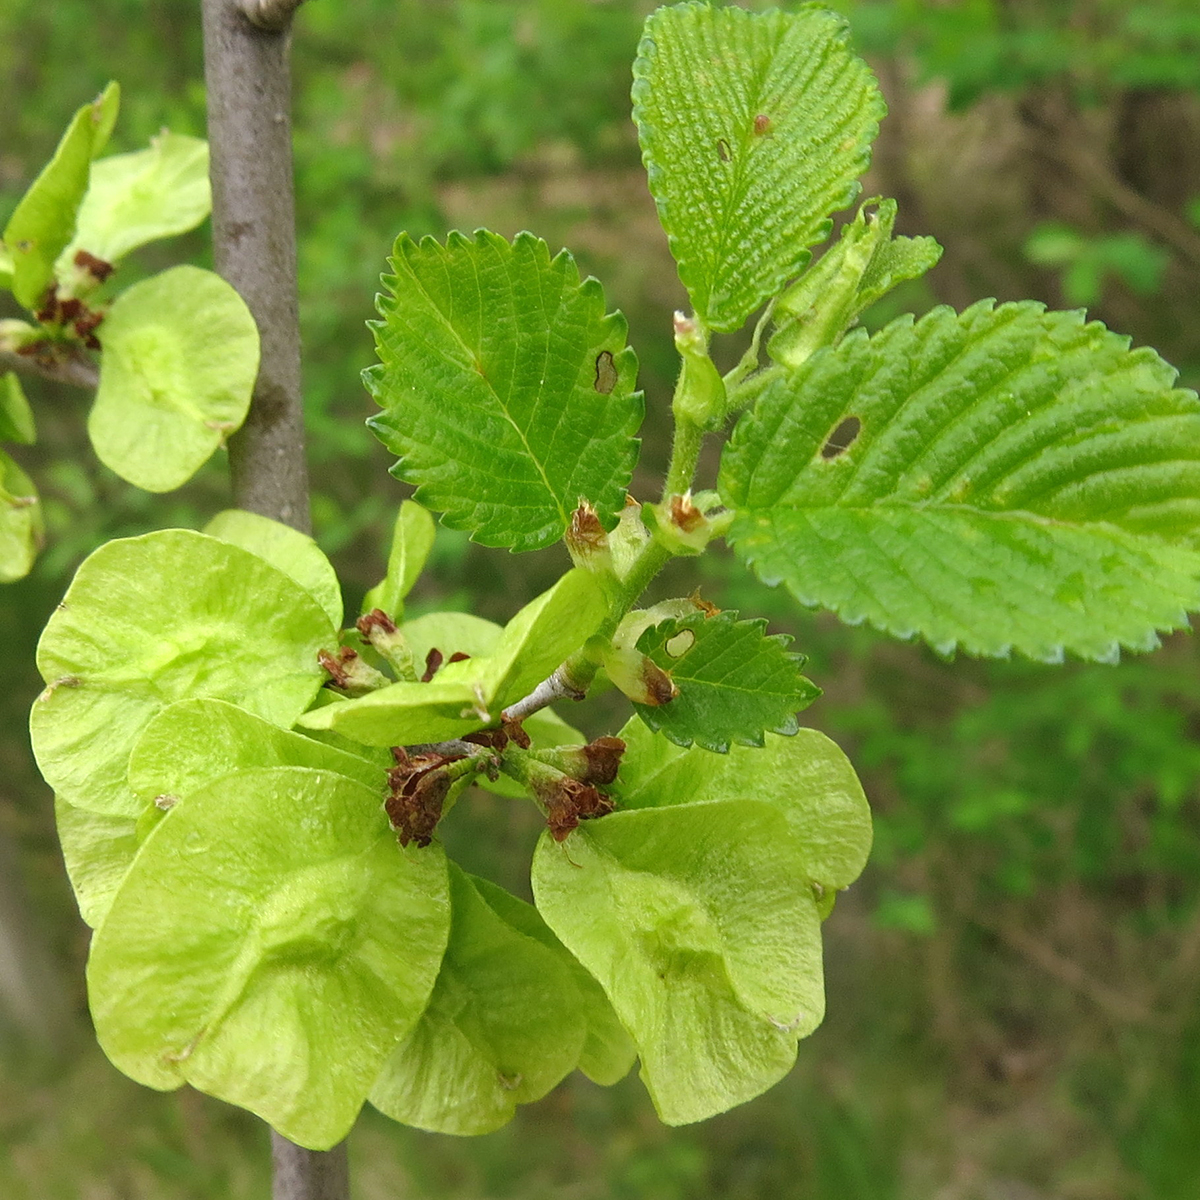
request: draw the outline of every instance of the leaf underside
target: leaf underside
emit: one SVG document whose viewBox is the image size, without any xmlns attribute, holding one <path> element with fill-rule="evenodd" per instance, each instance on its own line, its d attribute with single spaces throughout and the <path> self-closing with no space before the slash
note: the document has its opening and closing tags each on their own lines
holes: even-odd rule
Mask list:
<svg viewBox="0 0 1200 1200">
<path fill-rule="evenodd" d="M 710 616 L 700 613 L 666 620 L 643 631 L 636 648 L 669 673 L 680 694 L 660 707 L 635 703 L 635 710 L 652 730 L 659 731 L 676 744 L 687 746 L 696 743 L 709 750 L 725 754 L 734 742 L 761 747 L 765 731 L 791 735 L 797 730 L 796 713 L 819 695 L 819 690 L 799 672 L 803 658 L 786 650 L 790 637 L 765 635 L 765 619 L 738 621 L 736 612 L 723 612 Z"/>
<path fill-rule="evenodd" d="M 608 529 L 615 525 L 636 458 L 643 404 L 635 391 L 636 357 L 625 345 L 626 325 L 619 313 L 606 315 L 603 291 L 595 279 L 580 280 L 574 260 L 564 251 L 552 259 L 544 242 L 524 233 L 512 243 L 482 230 L 472 239 L 452 233 L 444 246 L 427 237 L 418 244 L 404 234 L 398 239 L 374 328 L 380 363 L 363 373 L 368 388 L 383 410 L 369 422 L 386 446 L 400 457 L 392 473 L 417 486 L 416 499 L 443 514 L 449 527 L 468 530 L 482 544 L 524 551 L 548 546 L 562 536 L 579 501 L 589 500 Z"/>
<path fill-rule="evenodd" d="M 809 248 L 828 237 L 831 214 L 852 202 L 885 108 L 869 68 L 848 50 L 845 20 L 819 9 L 761 14 L 703 4 L 685 4 L 659 10 L 649 18 L 634 69 L 634 113 L 651 190 L 683 282 L 697 313 L 715 330 L 732 330 L 801 270 L 809 258 Z"/>
<path fill-rule="evenodd" d="M 1157 632 L 1186 626 L 1186 612 L 1200 606 L 1200 556 L 1193 547 L 1200 520 L 1200 404 L 1194 392 L 1174 388 L 1175 372 L 1149 349 L 1129 350 L 1127 341 L 1077 313 L 1047 312 L 1036 302 L 1000 305 L 985 300 L 960 314 L 940 307 L 918 321 L 903 317 L 870 339 L 858 331 L 793 371 L 779 371 L 737 427 L 721 466 L 720 493 L 736 514 L 728 540 L 766 583 L 784 583 L 803 604 L 830 608 L 851 624 L 865 620 L 896 637 L 923 636 L 940 651 L 1003 656 L 1013 650 L 1039 660 L 1058 661 L 1065 652 L 1111 662 L 1123 646 L 1144 651 L 1157 645 Z"/>
</svg>

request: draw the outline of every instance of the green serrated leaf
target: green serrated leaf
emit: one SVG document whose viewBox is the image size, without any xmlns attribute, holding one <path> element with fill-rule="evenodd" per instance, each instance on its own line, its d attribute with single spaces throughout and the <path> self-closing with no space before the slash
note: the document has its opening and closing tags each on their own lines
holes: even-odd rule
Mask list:
<svg viewBox="0 0 1200 1200">
<path fill-rule="evenodd" d="M 849 760 L 833 741 L 815 729 L 803 728 L 787 738 L 768 734 L 763 749 L 734 745 L 727 755 L 715 756 L 697 747 L 684 749 L 648 729 L 635 717 L 618 734 L 628 745 L 611 795 L 623 809 L 669 806 L 695 802 L 752 799 L 772 804 L 783 813 L 803 853 L 803 875 L 825 889 L 844 889 L 858 877 L 866 863 L 872 840 L 870 811 L 863 789 Z"/>
<path fill-rule="evenodd" d="M 464 1135 L 488 1133 L 510 1121 L 518 1105 L 541 1098 L 576 1066 L 586 1037 L 581 998 L 566 959 L 512 926 L 487 903 L 472 879 L 451 863 L 450 880 L 452 911 L 450 937 L 429 1005 L 413 1032 L 393 1052 L 370 1093 L 371 1103 L 387 1115 L 406 1124 L 438 1132 Z"/>
<path fill-rule="evenodd" d="M 425 508 L 411 500 L 404 500 L 401 505 L 394 527 L 386 575 L 383 581 L 368 591 L 363 600 L 363 613 L 378 607 L 396 621 L 402 620 L 404 607 L 403 602 L 422 570 L 434 543 L 436 531 L 433 518 Z"/>
<path fill-rule="evenodd" d="M 651 190 L 683 282 L 697 314 L 714 330 L 734 330 L 806 266 L 810 247 L 826 239 L 832 225 L 828 215 L 853 201 L 885 108 L 869 68 L 848 50 L 845 19 L 810 5 L 796 12 L 750 13 L 738 8 L 691 3 L 661 8 L 648 18 L 634 71 L 634 113 Z"/>
<path fill-rule="evenodd" d="M 669 674 L 680 694 L 660 707 L 637 703 L 633 706 L 646 725 L 684 747 L 696 743 L 714 752 L 726 753 L 734 742 L 761 747 L 765 731 L 791 735 L 797 730 L 796 713 L 820 695 L 820 690 L 800 673 L 803 657 L 785 650 L 792 639 L 784 635 L 766 636 L 766 619 L 738 621 L 736 612 L 723 612 L 710 616 L 700 612 L 680 618 L 671 618 L 645 630 L 638 640 L 636 649 Z"/>
<path fill-rule="evenodd" d="M 114 264 L 133 250 L 152 241 L 181 234 L 198 226 L 211 210 L 207 143 L 201 139 L 164 131 L 152 139 L 148 149 L 98 159 L 91 167 L 90 181 L 78 212 L 74 238 L 56 263 L 60 278 L 69 272 L 75 252 L 82 249 L 104 261 Z"/>
<path fill-rule="evenodd" d="M 49 162 L 23 196 L 4 229 L 3 240 L 12 261 L 12 290 L 18 301 L 31 311 L 37 309 L 52 279 L 55 260 L 74 235 L 77 211 L 87 190 L 91 160 L 105 142 L 115 120 L 119 91 L 112 83 L 96 100 L 78 109 Z"/>
<path fill-rule="evenodd" d="M 276 725 L 288 728 L 311 701 L 324 676 L 315 658 L 319 649 L 332 644 L 337 634 L 317 602 L 292 579 L 256 556 L 220 540 L 186 530 L 166 530 L 107 543 L 86 559 L 42 635 L 38 650 L 38 667 L 48 685 L 34 705 L 30 720 L 33 747 L 44 777 L 69 803 L 101 813 L 136 817 L 143 807 L 125 781 L 129 754 L 148 721 L 168 703 L 191 697 L 223 698 Z"/>
<path fill-rule="evenodd" d="M 245 510 L 229 509 L 219 513 L 208 522 L 202 532 L 250 551 L 290 576 L 317 600 L 335 628 L 340 627 L 343 614 L 341 587 L 333 567 L 323 552 L 312 538 L 279 522 Z"/>
<path fill-rule="evenodd" d="M 800 869 L 800 851 L 782 814 L 770 805 L 751 801 L 727 801 L 618 812 L 583 824 L 561 846 L 545 833 L 535 853 L 532 879 L 537 906 L 550 927 L 600 983 L 638 1048 L 645 1082 L 661 1118 L 671 1125 L 699 1121 L 759 1095 L 789 1071 L 795 1059 L 797 1039 L 813 1031 L 823 1015 L 820 926 L 814 899 Z"/>
<path fill-rule="evenodd" d="M 10 582 L 24 577 L 30 571 L 43 542 L 44 526 L 41 505 L 36 488 L 28 476 L 12 458 L 0 449 L 0 582 Z"/>
<path fill-rule="evenodd" d="M 577 1067 L 590 1079 L 603 1086 L 612 1086 L 628 1073 L 637 1057 L 636 1048 L 597 981 L 557 938 L 536 909 L 490 881 L 472 877 L 475 889 L 492 910 L 510 926 L 552 950 L 568 966 L 581 997 L 582 1009 L 586 1022 L 587 1032 Z"/>
<path fill-rule="evenodd" d="M 987 300 L 959 314 L 939 307 L 915 324 L 904 317 L 870 339 L 856 331 L 833 350 L 820 351 L 794 372 L 779 371 L 738 425 L 721 465 L 720 494 L 736 514 L 728 540 L 766 583 L 783 582 L 803 604 L 831 608 L 849 623 L 865 620 L 901 638 L 919 634 L 941 651 L 1005 656 L 1012 649 L 1038 660 L 1057 661 L 1066 650 L 1088 659 L 1113 660 L 1122 646 L 1146 650 L 1157 644 L 1156 631 L 1184 627 L 1187 611 L 1200 607 L 1200 555 L 1190 548 L 1200 525 L 1200 401 L 1193 392 L 1173 389 L 1176 373 L 1149 349 L 1129 350 L 1127 341 L 1074 313 L 1047 312 L 1035 302 L 994 306 Z"/>
<path fill-rule="evenodd" d="M 445 857 L 437 846 L 409 852 L 399 847 L 373 791 L 336 774 L 290 767 L 238 772 L 204 787 L 166 816 L 143 845 L 94 940 L 88 964 L 89 996 L 98 1039 L 115 1066 L 145 1085 L 165 1090 L 186 1083 L 259 1114 L 289 1139 L 312 1149 L 327 1149 L 346 1135 L 386 1057 L 416 1023 L 432 990 L 448 935 L 449 907 Z"/>
<path fill-rule="evenodd" d="M 370 746 L 408 745 L 457 737 L 495 722 L 504 708 L 524 696 L 582 646 L 607 615 L 607 603 L 601 586 L 590 572 L 578 568 L 566 573 L 553 587 L 520 610 L 508 624 L 489 653 L 443 666 L 430 683 L 398 682 L 356 699 L 327 705 L 305 714 L 299 723 L 308 728 L 331 729 Z"/>
<path fill-rule="evenodd" d="M 389 450 L 401 456 L 392 473 L 417 486 L 416 499 L 443 514 L 448 527 L 469 530 L 479 543 L 522 551 L 548 546 L 565 534 L 573 510 L 585 498 L 596 508 L 606 529 L 616 524 L 637 455 L 636 432 L 644 410 L 640 393 L 635 393 L 636 355 L 625 345 L 626 323 L 618 313 L 606 315 L 603 290 L 595 279 L 580 280 L 574 260 L 565 251 L 551 259 L 546 243 L 525 233 L 512 242 L 482 230 L 472 239 L 452 233 L 444 247 L 429 237 L 417 244 L 404 234 L 397 241 L 374 329 L 380 363 L 363 373 L 368 389 L 384 411 L 369 422 Z"/>
<path fill-rule="evenodd" d="M 119 295 L 99 331 L 103 347 L 98 391 L 87 425 L 98 458 L 123 478 L 152 493 L 173 490 L 188 480 L 245 418 L 258 369 L 259 343 L 256 322 L 235 290 L 216 274 L 184 264 L 140 282 Z"/>
<path fill-rule="evenodd" d="M 137 817 L 97 813 L 67 803 L 60 795 L 55 797 L 55 813 L 58 836 L 67 873 L 83 920 L 92 928 L 97 928 L 106 915 L 140 845 L 137 833 Z"/>
<path fill-rule="evenodd" d="M 14 372 L 0 374 L 0 441 L 29 445 L 36 442 L 36 430 L 32 411 L 18 377 Z"/>
</svg>

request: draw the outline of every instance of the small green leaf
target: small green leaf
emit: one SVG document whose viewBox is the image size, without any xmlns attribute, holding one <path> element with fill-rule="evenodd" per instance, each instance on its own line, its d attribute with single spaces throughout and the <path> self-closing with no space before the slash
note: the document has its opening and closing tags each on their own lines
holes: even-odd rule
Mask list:
<svg viewBox="0 0 1200 1200">
<path fill-rule="evenodd" d="M 55 797 L 55 812 L 58 835 L 66 868 L 82 918 L 92 928 L 97 928 L 106 915 L 138 849 L 137 818 L 120 814 L 101 814 L 69 804 L 60 796 Z"/>
<path fill-rule="evenodd" d="M 803 727 L 790 737 L 767 736 L 763 749 L 733 745 L 728 755 L 714 756 L 697 747 L 686 750 L 651 732 L 636 718 L 630 720 L 619 735 L 628 745 L 612 795 L 622 809 L 668 806 L 696 802 L 753 799 L 772 804 L 783 813 L 803 853 L 803 876 L 827 889 L 843 889 L 857 879 L 866 863 L 872 839 L 870 810 L 857 775 L 843 752 L 825 734 Z"/>
<path fill-rule="evenodd" d="M 921 634 L 940 650 L 1002 656 L 1013 650 L 1039 660 L 1058 661 L 1065 650 L 1090 659 L 1113 660 L 1122 646 L 1146 650 L 1157 644 L 1156 631 L 1186 626 L 1186 611 L 1200 607 L 1200 556 L 1191 547 L 1200 532 L 1200 400 L 1190 391 L 1174 390 L 1175 372 L 1149 349 L 1129 350 L 1127 341 L 1074 313 L 1050 313 L 1034 302 L 994 306 L 987 300 L 959 314 L 939 307 L 915 324 L 903 317 L 870 339 L 856 330 L 834 349 L 819 351 L 794 372 L 778 371 L 738 425 L 721 464 L 722 499 L 737 512 L 728 539 L 766 583 L 783 582 L 803 604 L 831 608 L 850 624 L 865 620 L 901 638 Z"/>
<path fill-rule="evenodd" d="M 848 50 L 845 19 L 810 5 L 797 12 L 750 13 L 738 8 L 691 3 L 661 8 L 648 18 L 634 71 L 634 113 L 651 190 L 683 282 L 697 314 L 714 330 L 733 330 L 806 266 L 810 247 L 826 239 L 831 227 L 829 214 L 848 205 L 857 192 L 885 108 L 869 68 Z"/>
<path fill-rule="evenodd" d="M 229 700 L 273 724 L 287 728 L 308 705 L 323 679 L 316 652 L 333 643 L 337 633 L 315 600 L 286 575 L 249 552 L 190 530 L 167 530 L 107 543 L 86 559 L 41 637 L 37 663 L 48 686 L 35 703 L 31 717 L 32 744 L 44 777 L 69 803 L 98 812 L 136 817 L 143 807 L 126 782 L 128 756 L 148 721 L 168 703 L 194 696 Z"/>
<path fill-rule="evenodd" d="M 32 412 L 19 379 L 14 372 L 0 375 L 0 441 L 29 445 L 36 441 L 36 430 Z"/>
<path fill-rule="evenodd" d="M 428 237 L 417 244 L 403 234 L 397 241 L 375 331 L 380 364 L 365 371 L 366 386 L 384 411 L 369 422 L 389 450 L 401 456 L 392 473 L 417 486 L 417 500 L 444 514 L 448 527 L 469 530 L 480 543 L 523 551 L 548 546 L 564 534 L 576 505 L 586 499 L 596 508 L 606 529 L 616 524 L 637 455 L 636 432 L 644 410 L 640 393 L 635 393 L 636 357 L 625 345 L 626 323 L 619 314 L 606 315 L 603 291 L 595 279 L 580 280 L 574 260 L 564 251 L 551 260 L 546 243 L 524 233 L 512 243 L 481 230 L 473 240 L 452 233 L 444 247 Z"/>
<path fill-rule="evenodd" d="M 113 1063 L 137 1081 L 164 1090 L 185 1083 L 257 1113 L 288 1138 L 311 1149 L 327 1149 L 345 1136 L 388 1054 L 416 1024 L 433 988 L 448 934 L 449 908 L 445 857 L 436 846 L 408 853 L 399 847 L 373 791 L 336 774 L 291 767 L 245 771 L 216 780 L 169 813 L 144 843 L 93 942 L 88 967 L 89 996 L 98 1039 Z"/>
<path fill-rule="evenodd" d="M 403 602 L 423 569 L 434 542 L 436 532 L 433 518 L 425 508 L 411 500 L 404 500 L 401 505 L 395 524 L 385 579 L 365 595 L 363 602 L 364 613 L 378 607 L 395 621 L 401 621 L 403 613 Z"/>
<path fill-rule="evenodd" d="M 783 815 L 771 805 L 750 801 L 728 801 L 619 812 L 582 824 L 562 846 L 545 833 L 535 853 L 532 879 L 537 906 L 550 927 L 600 983 L 637 1046 L 642 1062 L 642 1075 L 661 1118 L 671 1125 L 699 1121 L 759 1095 L 788 1072 L 795 1059 L 797 1040 L 819 1025 L 824 1010 L 819 919 L 812 893 L 800 870 L 801 853 Z"/>
<path fill-rule="evenodd" d="M 312 538 L 279 522 L 245 510 L 229 509 L 215 515 L 204 528 L 204 533 L 245 549 L 263 559 L 288 575 L 313 596 L 326 612 L 335 628 L 340 627 L 343 613 L 341 588 L 332 565 Z"/>
<path fill-rule="evenodd" d="M 74 235 L 77 212 L 88 186 L 91 159 L 106 140 L 115 120 L 119 91 L 113 83 L 95 101 L 79 108 L 50 161 L 23 196 L 4 229 L 3 240 L 12 261 L 12 290 L 18 301 L 30 311 L 37 309 L 52 279 L 55 260 Z"/>
<path fill-rule="evenodd" d="M 669 674 L 680 694 L 663 705 L 633 704 L 640 717 L 649 727 L 685 747 L 695 742 L 713 752 L 726 753 L 734 742 L 761 747 L 765 731 L 791 735 L 797 730 L 796 713 L 818 697 L 821 691 L 800 673 L 803 657 L 785 650 L 792 639 L 784 635 L 765 636 L 766 619 L 738 621 L 736 612 L 723 612 L 710 616 L 699 612 L 680 618 L 671 618 L 642 632 L 636 649 Z"/>
<path fill-rule="evenodd" d="M 428 1007 L 411 1035 L 395 1049 L 371 1091 L 370 1103 L 395 1120 L 427 1130 L 463 1135 L 488 1133 L 511 1120 L 517 1105 L 541 1098 L 577 1065 L 585 1036 L 582 1002 L 567 960 L 504 921 L 477 890 L 475 881 L 451 864 L 450 881 L 452 912 L 450 937 Z"/>
<path fill-rule="evenodd" d="M 78 213 L 74 238 L 57 262 L 60 278 L 69 268 L 75 252 L 81 249 L 108 263 L 116 263 L 129 252 L 152 241 L 181 234 L 197 227 L 208 215 L 211 208 L 207 143 L 202 139 L 162 131 L 145 150 L 106 157 L 93 162 L 89 184 Z"/>
<path fill-rule="evenodd" d="M 99 331 L 103 347 L 99 387 L 87 427 L 98 458 L 123 478 L 150 492 L 174 490 L 188 480 L 245 418 L 259 365 L 258 331 L 248 308 L 231 286 L 214 273 L 184 264 L 142 281 L 119 295 Z"/>
<path fill-rule="evenodd" d="M 520 610 L 507 625 L 489 653 L 444 665 L 429 683 L 399 682 L 356 699 L 327 705 L 306 714 L 299 723 L 308 728 L 330 729 L 371 746 L 408 745 L 457 737 L 495 722 L 503 709 L 531 691 L 594 633 L 607 614 L 607 603 L 600 584 L 590 572 L 579 568 L 567 572 L 553 587 Z"/>
<path fill-rule="evenodd" d="M 30 571 L 43 541 L 44 525 L 38 493 L 31 480 L 12 458 L 0 449 L 0 582 L 10 582 L 24 577 Z"/>
<path fill-rule="evenodd" d="M 579 990 L 587 1027 L 586 1039 L 579 1057 L 578 1067 L 589 1079 L 603 1086 L 610 1086 L 628 1074 L 637 1056 L 636 1048 L 597 981 L 562 944 L 534 907 L 489 881 L 472 877 L 475 889 L 494 912 L 517 931 L 537 940 L 550 949 L 567 965 Z"/>
</svg>

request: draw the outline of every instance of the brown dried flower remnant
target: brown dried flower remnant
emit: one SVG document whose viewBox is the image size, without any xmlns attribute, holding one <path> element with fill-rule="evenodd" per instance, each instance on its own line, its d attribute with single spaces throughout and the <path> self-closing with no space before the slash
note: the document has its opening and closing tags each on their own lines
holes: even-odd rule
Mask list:
<svg viewBox="0 0 1200 1200">
<path fill-rule="evenodd" d="M 438 754 L 410 757 L 402 747 L 394 747 L 392 752 L 397 765 L 388 772 L 389 793 L 385 802 L 385 812 L 403 847 L 413 843 L 419 847 L 428 846 L 442 814 L 445 800 L 453 781 L 445 766 L 458 759 Z"/>
<path fill-rule="evenodd" d="M 73 261 L 74 265 L 92 275 L 99 283 L 103 283 L 112 273 L 115 268 L 113 264 L 94 255 L 83 249 L 76 251 Z"/>
<path fill-rule="evenodd" d="M 670 500 L 670 516 L 673 523 L 681 530 L 686 533 L 692 532 L 704 523 L 705 517 L 703 513 L 692 501 L 690 495 L 673 495 Z"/>
<path fill-rule="evenodd" d="M 714 604 L 704 599 L 700 594 L 699 588 L 696 588 L 688 597 L 689 602 L 696 608 L 704 613 L 707 619 L 719 614 L 722 610 Z"/>
<path fill-rule="evenodd" d="M 443 653 L 434 646 L 427 653 L 425 664 L 425 669 L 419 681 L 425 683 L 431 682 L 438 669 L 440 668 L 444 660 Z"/>
<path fill-rule="evenodd" d="M 563 842 L 582 820 L 600 817 L 615 811 L 613 801 L 594 787 L 564 776 L 553 793 L 542 797 L 547 809 L 547 826 L 555 841 Z"/>
</svg>

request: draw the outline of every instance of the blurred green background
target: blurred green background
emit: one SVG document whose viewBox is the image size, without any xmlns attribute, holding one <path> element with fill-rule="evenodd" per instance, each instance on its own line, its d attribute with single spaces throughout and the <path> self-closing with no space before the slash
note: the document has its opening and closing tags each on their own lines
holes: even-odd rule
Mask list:
<svg viewBox="0 0 1200 1200">
<path fill-rule="evenodd" d="M 1200 681 L 1190 637 L 1114 667 L 953 661 L 800 611 L 716 555 L 701 562 L 704 596 L 794 634 L 826 696 L 805 715 L 840 741 L 862 772 L 878 821 L 873 862 L 825 926 L 830 1015 L 775 1091 L 700 1128 L 661 1128 L 636 1078 L 606 1092 L 576 1078 L 498 1133 L 467 1142 L 399 1128 L 367 1111 L 350 1141 L 357 1197 L 883 1200 L 1191 1200 L 1200 1195 Z M 525 227 L 572 249 L 629 317 L 650 412 L 636 494 L 657 490 L 673 371 L 669 313 L 683 298 L 645 187 L 628 112 L 629 66 L 648 4 L 638 0 L 317 0 L 300 10 L 294 44 L 296 153 L 306 390 L 316 533 L 344 575 L 350 606 L 380 576 L 386 531 L 402 492 L 361 423 L 371 409 L 357 374 L 372 358 L 365 322 L 392 237 L 488 226 L 509 235 Z M 1172 360 L 1189 386 L 1200 384 L 1200 6 L 1181 0 L 838 0 L 891 105 L 865 190 L 898 198 L 902 233 L 933 233 L 947 249 L 941 266 L 866 320 L 989 296 L 1080 306 Z M 32 577 L 0 591 L 0 640 L 7 648 L 0 745 L 0 1195 L 18 1200 L 260 1197 L 268 1194 L 266 1132 L 256 1120 L 189 1091 L 159 1096 L 125 1081 L 90 1043 L 82 979 L 86 942 L 56 852 L 50 795 L 33 770 L 25 730 L 37 634 L 79 560 L 102 539 L 171 524 L 198 525 L 227 502 L 224 465 L 216 462 L 184 491 L 161 499 L 136 492 L 100 467 L 85 446 L 85 394 L 29 383 L 42 441 L 19 455 L 45 494 L 50 542 Z M 0 223 L 47 157 L 72 111 L 115 77 L 125 92 L 113 149 L 137 149 L 160 128 L 204 134 L 199 8 L 193 0 L 0 1 Z M 504 618 L 563 569 L 560 550 L 515 558 L 444 531 L 416 600 Z M 482 796 L 458 809 L 445 835 L 472 867 L 518 889 L 538 817 Z M 144 252 L 129 274 L 208 256 L 204 231 Z M 616 710 L 601 703 L 572 718 L 598 733 Z M 663 594 L 692 589 L 694 564 L 656 585 Z"/>
</svg>

